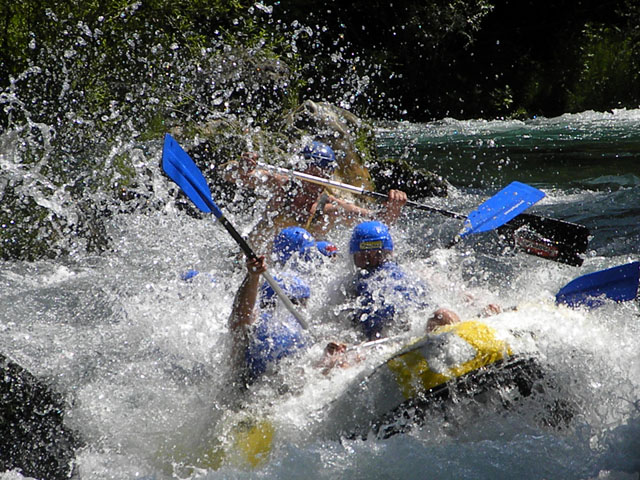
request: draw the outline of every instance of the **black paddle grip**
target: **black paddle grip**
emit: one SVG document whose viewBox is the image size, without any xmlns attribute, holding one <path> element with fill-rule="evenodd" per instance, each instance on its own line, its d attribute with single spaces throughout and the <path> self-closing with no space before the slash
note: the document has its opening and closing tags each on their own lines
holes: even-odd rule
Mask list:
<svg viewBox="0 0 640 480">
<path fill-rule="evenodd" d="M 245 254 L 249 259 L 253 260 L 257 259 L 257 256 L 253 250 L 246 241 L 237 231 L 233 226 L 227 219 L 227 218 L 223 216 L 218 218 L 218 220 L 222 225 L 229 233 L 236 242 L 241 248 Z"/>
</svg>

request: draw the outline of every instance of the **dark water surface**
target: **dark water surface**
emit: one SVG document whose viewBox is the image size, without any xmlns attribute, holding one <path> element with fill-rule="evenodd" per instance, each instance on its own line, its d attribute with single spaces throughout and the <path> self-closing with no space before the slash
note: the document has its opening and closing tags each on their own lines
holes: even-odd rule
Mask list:
<svg viewBox="0 0 640 480">
<path fill-rule="evenodd" d="M 545 191 L 552 198 L 533 207 L 532 212 L 586 225 L 595 233 L 591 246 L 599 254 L 637 253 L 640 246 L 640 110 L 622 110 L 611 113 L 587 112 L 555 118 L 524 121 L 468 121 L 446 120 L 432 124 L 418 125 L 401 124 L 378 132 L 378 142 L 382 156 L 401 158 L 439 174 L 463 191 L 493 193 L 514 180 L 532 185 Z"/>
</svg>

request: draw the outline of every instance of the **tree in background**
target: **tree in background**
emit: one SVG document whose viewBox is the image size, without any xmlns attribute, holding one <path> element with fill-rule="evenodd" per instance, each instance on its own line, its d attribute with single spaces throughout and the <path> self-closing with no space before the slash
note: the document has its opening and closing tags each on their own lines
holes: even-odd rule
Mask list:
<svg viewBox="0 0 640 480">
<path fill-rule="evenodd" d="M 6 92 L 0 123 L 6 126 L 10 121 L 22 123 L 27 113 L 32 121 L 43 121 L 60 126 L 75 123 L 74 129 L 90 122 L 91 130 L 108 133 L 130 121 L 124 128 L 144 129 L 158 118 L 178 118 L 182 121 L 203 121 L 214 112 L 242 111 L 266 112 L 288 101 L 290 81 L 286 64 L 277 59 L 286 48 L 277 32 L 269 32 L 260 21 L 262 16 L 234 1 L 182 0 L 150 0 L 131 2 L 116 0 L 67 2 L 52 0 L 26 0 L 22 2 L 2 2 L 0 13 L 4 27 L 0 32 L 0 44 L 5 46 L 0 53 L 0 87 Z M 31 109 L 24 101 L 34 104 Z"/>
<path fill-rule="evenodd" d="M 273 13 L 289 22 L 301 18 L 313 28 L 313 36 L 300 46 L 305 61 L 305 93 L 312 97 L 321 97 L 380 116 L 421 121 L 449 116 L 459 118 L 547 115 L 551 116 L 593 108 L 604 110 L 619 107 L 637 107 L 640 99 L 636 72 L 640 71 L 639 6 L 634 1 L 561 0 L 553 3 L 540 0 L 445 1 L 421 2 L 400 1 L 391 3 L 357 1 L 346 4 L 330 1 L 314 2 L 311 8 L 307 2 L 292 0 L 281 5 Z"/>
<path fill-rule="evenodd" d="M 61 125 L 79 118 L 92 118 L 91 128 L 107 132 L 125 118 L 137 120 L 133 127 L 143 130 L 165 118 L 195 122 L 223 112 L 248 116 L 259 122 L 268 122 L 283 109 L 308 98 L 333 102 L 359 114 L 396 119 L 429 120 L 450 116 L 460 118 L 510 116 L 553 115 L 590 108 L 636 107 L 639 100 L 637 75 L 640 65 L 639 7 L 635 1 L 561 0 L 553 3 L 540 0 L 437 0 L 432 2 L 360 0 L 349 3 L 326 0 L 241 4 L 237 1 L 177 0 L 151 0 L 132 2 L 119 0 L 63 2 L 59 0 L 0 2 L 0 87 L 5 92 L 1 99 L 0 125 L 24 121 L 24 99 L 36 102 L 31 109 L 32 120 L 57 118 Z"/>
</svg>

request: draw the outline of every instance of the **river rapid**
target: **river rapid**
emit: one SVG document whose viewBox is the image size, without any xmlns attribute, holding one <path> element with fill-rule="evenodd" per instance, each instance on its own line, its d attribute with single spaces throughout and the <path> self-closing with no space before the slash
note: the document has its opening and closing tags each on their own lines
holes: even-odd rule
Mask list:
<svg viewBox="0 0 640 480">
<path fill-rule="evenodd" d="M 175 206 L 169 181 L 159 169 L 162 139 L 120 147 L 148 166 L 160 210 L 111 211 L 107 233 L 113 245 L 104 253 L 94 255 L 80 249 L 63 258 L 31 262 L 3 261 L 0 276 L 0 351 L 63 393 L 68 403 L 65 422 L 80 433 L 86 445 L 78 451 L 75 470 L 78 479 L 258 478 L 555 479 L 637 479 L 640 468 L 640 313 L 637 301 L 603 306 L 595 310 L 559 308 L 553 305 L 554 294 L 574 277 L 640 259 L 640 109 L 604 113 L 591 112 L 525 121 L 446 120 L 424 124 L 380 124 L 376 137 L 380 154 L 404 159 L 439 173 L 453 185 L 447 198 L 414 200 L 466 214 L 514 179 L 535 186 L 548 194 L 530 212 L 583 224 L 593 235 L 582 267 L 575 267 L 508 250 L 492 231 L 447 249 L 461 222 L 409 209 L 393 230 L 398 263 L 431 286 L 435 306 L 453 307 L 464 319 L 476 315 L 487 302 L 520 307 L 485 320 L 499 331 L 527 330 L 535 340 L 538 357 L 561 395 L 575 406 L 575 415 L 564 428 L 549 428 L 538 421 L 544 397 L 510 411 L 478 408 L 463 401 L 444 418 L 433 417 L 423 426 L 387 439 L 336 438 L 322 433 L 328 404 L 358 372 L 358 366 L 323 377 L 314 366 L 327 340 L 362 341 L 348 324 L 335 319 L 332 291 L 353 269 L 347 254 L 349 231 L 340 229 L 331 235 L 342 253 L 336 261 L 322 263 L 313 271 L 314 295 L 306 312 L 315 344 L 306 355 L 285 366 L 276 384 L 259 385 L 240 401 L 231 384 L 227 322 L 235 290 L 244 276 L 238 248 L 225 230 L 211 218 L 194 218 Z M 271 453 L 256 468 L 234 460 L 232 452 L 220 463 L 187 467 L 196 452 L 215 449 L 229 429 L 247 415 L 268 419 L 275 431 Z M 245 235 L 259 218 L 259 210 L 228 215 L 238 230 Z M 411 314 L 403 339 L 419 336 L 430 311 Z M 381 344 L 365 353 L 371 363 L 393 351 L 393 345 Z M 12 163 L 10 141 L 0 153 L 4 166 Z M 181 274 L 192 268 L 204 273 L 187 283 Z M 3 479 L 23 478 L 15 471 L 2 474 Z"/>
</svg>

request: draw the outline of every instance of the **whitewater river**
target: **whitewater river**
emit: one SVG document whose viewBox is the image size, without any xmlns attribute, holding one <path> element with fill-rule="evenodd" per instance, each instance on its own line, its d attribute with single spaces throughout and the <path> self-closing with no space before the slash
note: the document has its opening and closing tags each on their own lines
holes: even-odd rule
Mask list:
<svg viewBox="0 0 640 480">
<path fill-rule="evenodd" d="M 472 409 L 462 405 L 445 418 L 431 418 L 425 426 L 387 439 L 339 439 L 325 432 L 327 404 L 340 393 L 359 368 L 323 377 L 313 365 L 327 340 L 361 341 L 346 324 L 330 319 L 335 310 L 331 291 L 352 269 L 347 255 L 315 269 L 313 299 L 306 313 L 317 345 L 294 365 L 288 365 L 277 384 L 257 388 L 240 404 L 229 384 L 227 323 L 233 296 L 244 272 L 237 261 L 239 250 L 225 231 L 211 219 L 194 219 L 177 208 L 168 192 L 171 186 L 158 167 L 162 139 L 140 147 L 132 144 L 130 154 L 150 166 L 156 199 L 165 204 L 160 211 L 113 212 L 107 228 L 113 247 L 103 254 L 76 253 L 64 259 L 32 262 L 3 262 L 0 274 L 0 351 L 62 391 L 69 405 L 65 420 L 87 443 L 77 453 L 76 472 L 79 479 L 251 478 L 450 479 L 507 478 L 534 479 L 637 479 L 640 468 L 640 314 L 637 302 L 608 304 L 592 311 L 554 307 L 553 295 L 569 281 L 584 274 L 640 259 L 640 110 L 592 113 L 526 121 L 444 121 L 427 124 L 381 125 L 377 137 L 381 154 L 403 158 L 442 174 L 453 186 L 447 199 L 416 199 L 430 205 L 466 214 L 513 179 L 530 184 L 548 194 L 531 212 L 586 225 L 593 235 L 582 267 L 569 266 L 502 248 L 493 232 L 446 249 L 461 222 L 437 215 L 409 210 L 394 230 L 399 264 L 431 285 L 435 306 L 447 306 L 471 318 L 489 301 L 520 308 L 486 320 L 498 330 L 526 330 L 534 338 L 539 358 L 561 395 L 575 406 L 575 416 L 561 429 L 546 427 L 536 420 L 540 409 L 535 400 L 510 411 Z M 256 469 L 234 461 L 232 451 L 223 463 L 185 467 L 195 452 L 214 449 L 242 415 L 268 419 L 275 432 L 272 451 Z M 428 312 L 410 316 L 407 337 L 421 333 Z M 257 216 L 232 214 L 229 219 L 246 234 Z M 369 362 L 388 354 L 391 346 L 383 344 L 366 352 Z M 336 231 L 331 239 L 345 252 L 349 231 Z M 206 273 L 187 283 L 179 275 L 192 267 Z M 2 479 L 22 478 L 18 472 L 6 472 Z"/>
</svg>

